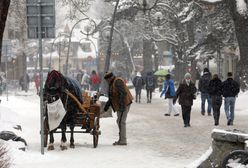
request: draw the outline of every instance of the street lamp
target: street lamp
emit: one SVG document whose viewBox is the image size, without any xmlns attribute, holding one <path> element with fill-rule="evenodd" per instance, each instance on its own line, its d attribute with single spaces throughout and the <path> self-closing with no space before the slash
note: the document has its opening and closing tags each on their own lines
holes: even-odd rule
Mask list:
<svg viewBox="0 0 248 168">
<path fill-rule="evenodd" d="M 61 37 L 66 36 L 64 37 L 69 37 L 69 35 L 65 33 L 60 32 L 57 37 L 53 40 L 51 48 L 50 56 L 49 65 L 49 71 L 51 71 L 52 57 L 53 47 L 57 39 L 59 39 L 60 41 Z M 59 56 L 59 72 L 60 70 L 60 54 Z"/>
<path fill-rule="evenodd" d="M 88 18 L 84 18 L 77 21 L 72 27 L 71 32 L 70 30 L 69 41 L 67 53 L 66 60 L 66 70 L 65 74 L 68 75 L 68 63 L 70 50 L 71 40 L 72 35 L 73 31 L 77 24 L 83 21 L 87 20 L 93 23 L 92 25 L 95 25 L 96 28 L 96 23 L 91 19 L 87 17 Z"/>
</svg>

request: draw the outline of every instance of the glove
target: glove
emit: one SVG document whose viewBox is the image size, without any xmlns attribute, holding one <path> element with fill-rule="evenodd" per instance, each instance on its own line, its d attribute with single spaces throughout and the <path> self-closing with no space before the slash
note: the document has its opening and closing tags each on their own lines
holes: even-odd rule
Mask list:
<svg viewBox="0 0 248 168">
<path fill-rule="evenodd" d="M 110 106 L 105 106 L 104 108 L 104 112 L 108 111 L 109 107 Z"/>
</svg>

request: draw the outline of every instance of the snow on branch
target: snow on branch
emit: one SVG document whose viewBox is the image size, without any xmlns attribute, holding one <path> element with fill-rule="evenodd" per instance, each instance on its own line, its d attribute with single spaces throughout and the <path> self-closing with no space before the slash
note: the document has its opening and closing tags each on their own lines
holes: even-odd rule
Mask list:
<svg viewBox="0 0 248 168">
<path fill-rule="evenodd" d="M 248 14 L 248 7 L 247 0 L 236 0 L 236 7 L 237 11 L 240 15 L 247 16 Z M 214 3 L 220 2 L 224 2 L 227 0 L 201 0 L 201 2 Z"/>
<path fill-rule="evenodd" d="M 242 15 L 246 16 L 247 14 L 248 16 L 247 2 L 244 1 L 246 0 L 236 0 L 237 11 Z"/>
</svg>

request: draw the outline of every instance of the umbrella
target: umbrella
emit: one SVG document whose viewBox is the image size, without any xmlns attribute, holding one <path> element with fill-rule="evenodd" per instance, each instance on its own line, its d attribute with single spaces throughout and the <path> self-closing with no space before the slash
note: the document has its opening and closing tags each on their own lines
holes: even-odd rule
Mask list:
<svg viewBox="0 0 248 168">
<path fill-rule="evenodd" d="M 154 75 L 159 76 L 166 76 L 168 74 L 168 70 L 164 69 L 160 70 L 159 70 L 154 73 Z"/>
</svg>

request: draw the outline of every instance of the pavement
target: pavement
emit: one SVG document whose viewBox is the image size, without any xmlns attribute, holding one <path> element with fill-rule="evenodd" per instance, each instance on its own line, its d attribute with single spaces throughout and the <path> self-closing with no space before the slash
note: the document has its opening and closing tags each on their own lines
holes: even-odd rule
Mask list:
<svg viewBox="0 0 248 168">
<path fill-rule="evenodd" d="M 129 142 L 133 145 L 137 145 L 137 147 L 148 148 L 151 150 L 158 152 L 161 157 L 170 157 L 175 159 L 179 159 L 185 163 L 185 165 L 189 164 L 197 159 L 207 151 L 211 145 L 212 141 L 211 136 L 212 130 L 216 128 L 225 130 L 229 130 L 238 129 L 243 131 L 248 132 L 247 121 L 246 117 L 236 115 L 235 117 L 234 126 L 227 126 L 227 122 L 223 108 L 224 108 L 223 103 L 221 108 L 220 125 L 218 126 L 214 126 L 214 121 L 213 116 L 201 115 L 200 106 L 200 98 L 199 94 L 197 98 L 194 102 L 191 113 L 191 127 L 184 127 L 181 113 L 181 109 L 178 103 L 176 105 L 180 112 L 180 116 L 175 117 L 174 115 L 168 116 L 164 116 L 164 113 L 166 113 L 168 106 L 168 102 L 164 99 L 159 97 L 159 91 L 154 91 L 151 105 L 146 103 L 146 92 L 142 89 L 142 96 L 141 103 L 133 103 L 130 110 L 128 118 L 127 127 Z"/>
</svg>

